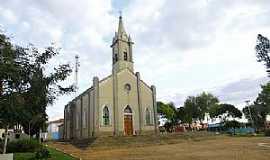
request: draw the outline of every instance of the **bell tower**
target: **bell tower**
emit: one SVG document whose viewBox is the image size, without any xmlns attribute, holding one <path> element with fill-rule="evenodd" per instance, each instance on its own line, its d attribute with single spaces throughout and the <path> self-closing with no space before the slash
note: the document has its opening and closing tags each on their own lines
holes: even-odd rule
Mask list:
<svg viewBox="0 0 270 160">
<path fill-rule="evenodd" d="M 132 72 L 134 72 L 133 66 L 132 47 L 133 43 L 130 36 L 128 36 L 124 28 L 123 21 L 122 22 L 122 17 L 121 14 L 119 17 L 119 21 L 118 30 L 113 38 L 112 45 L 111 44 L 112 52 L 112 60 L 113 72 L 117 72 L 116 73 L 124 69 L 128 69 Z"/>
</svg>

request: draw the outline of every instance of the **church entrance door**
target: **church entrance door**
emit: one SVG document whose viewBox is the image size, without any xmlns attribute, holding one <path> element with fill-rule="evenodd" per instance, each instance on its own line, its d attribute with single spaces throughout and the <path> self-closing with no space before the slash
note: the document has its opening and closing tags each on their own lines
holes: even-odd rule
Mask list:
<svg viewBox="0 0 270 160">
<path fill-rule="evenodd" d="M 124 115 L 124 125 L 125 135 L 132 135 L 133 133 L 132 119 L 132 115 Z"/>
<path fill-rule="evenodd" d="M 124 110 L 124 134 L 127 135 L 133 135 L 133 127 L 132 114 L 132 110 L 130 106 L 128 104 L 127 106 Z"/>
</svg>

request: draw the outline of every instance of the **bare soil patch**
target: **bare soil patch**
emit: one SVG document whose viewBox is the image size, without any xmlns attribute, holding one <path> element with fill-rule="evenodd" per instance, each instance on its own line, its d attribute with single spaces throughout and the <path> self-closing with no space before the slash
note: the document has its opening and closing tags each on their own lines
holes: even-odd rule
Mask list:
<svg viewBox="0 0 270 160">
<path fill-rule="evenodd" d="M 93 141 L 86 142 L 88 141 L 74 143 L 60 142 L 49 143 L 49 145 L 81 158 L 84 160 L 153 160 L 165 160 L 169 159 L 186 160 L 192 159 L 193 160 L 208 160 L 212 159 L 225 160 L 269 160 L 270 154 L 270 148 L 258 146 L 258 143 L 270 143 L 270 139 L 265 137 L 232 137 L 221 135 L 215 135 L 201 132 L 203 133 L 191 133 L 157 136 L 120 137 L 110 137 L 98 138 Z"/>
</svg>

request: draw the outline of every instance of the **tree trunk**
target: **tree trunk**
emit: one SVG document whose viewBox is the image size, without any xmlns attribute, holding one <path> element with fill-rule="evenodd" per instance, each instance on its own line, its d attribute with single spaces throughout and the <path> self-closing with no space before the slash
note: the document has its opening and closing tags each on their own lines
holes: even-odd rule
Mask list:
<svg viewBox="0 0 270 160">
<path fill-rule="evenodd" d="M 7 124 L 5 131 L 5 139 L 3 149 L 3 154 L 7 153 L 6 152 L 7 145 L 8 137 L 8 126 Z"/>
<path fill-rule="evenodd" d="M 31 139 L 31 125 L 29 121 L 28 128 L 29 140 Z"/>
</svg>

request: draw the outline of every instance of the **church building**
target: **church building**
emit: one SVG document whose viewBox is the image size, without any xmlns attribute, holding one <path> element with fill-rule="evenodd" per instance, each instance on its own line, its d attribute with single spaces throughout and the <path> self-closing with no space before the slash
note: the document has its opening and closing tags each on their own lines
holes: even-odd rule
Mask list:
<svg viewBox="0 0 270 160">
<path fill-rule="evenodd" d="M 122 17 L 120 15 L 119 20 L 118 30 L 113 38 L 111 46 L 112 50 L 112 74 L 100 80 L 98 77 L 94 77 L 92 86 L 78 96 L 66 105 L 64 111 L 64 139 L 85 139 L 98 136 L 124 136 L 148 134 L 154 134 L 158 132 L 158 126 L 156 96 L 156 90 L 154 85 L 150 86 L 141 80 L 140 73 L 138 72 L 134 73 L 133 49 L 132 51 L 133 43 L 131 37 L 127 35 L 122 21 Z"/>
</svg>

